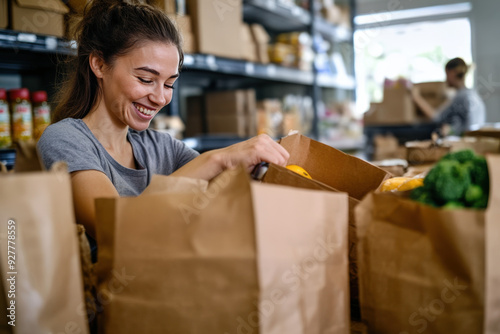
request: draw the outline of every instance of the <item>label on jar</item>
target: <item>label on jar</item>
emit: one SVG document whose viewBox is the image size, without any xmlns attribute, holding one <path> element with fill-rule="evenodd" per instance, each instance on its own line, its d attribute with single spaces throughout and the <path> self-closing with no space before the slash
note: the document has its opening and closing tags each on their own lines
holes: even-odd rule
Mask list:
<svg viewBox="0 0 500 334">
<path fill-rule="evenodd" d="M 13 133 L 13 141 L 28 141 L 32 139 L 33 135 L 32 114 L 31 109 L 31 105 L 27 102 L 21 102 L 13 105 L 12 115 Z"/>
<path fill-rule="evenodd" d="M 49 105 L 42 105 L 34 108 L 34 125 L 33 134 L 35 139 L 38 140 L 41 136 L 46 127 L 50 124 L 50 109 Z"/>
<path fill-rule="evenodd" d="M 5 102 L 0 102 L 0 148 L 5 148 L 11 146 L 11 142 L 10 121 L 10 117 L 9 113 L 8 106 Z"/>
</svg>

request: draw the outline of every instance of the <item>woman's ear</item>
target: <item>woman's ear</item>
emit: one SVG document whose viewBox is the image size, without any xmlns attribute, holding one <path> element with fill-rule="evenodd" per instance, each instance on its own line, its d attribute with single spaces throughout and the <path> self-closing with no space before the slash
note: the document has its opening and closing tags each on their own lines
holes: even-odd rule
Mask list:
<svg viewBox="0 0 500 334">
<path fill-rule="evenodd" d="M 96 54 L 92 53 L 89 57 L 89 63 L 90 67 L 94 74 L 97 78 L 102 78 L 104 73 L 104 62 L 101 57 L 97 56 Z"/>
</svg>

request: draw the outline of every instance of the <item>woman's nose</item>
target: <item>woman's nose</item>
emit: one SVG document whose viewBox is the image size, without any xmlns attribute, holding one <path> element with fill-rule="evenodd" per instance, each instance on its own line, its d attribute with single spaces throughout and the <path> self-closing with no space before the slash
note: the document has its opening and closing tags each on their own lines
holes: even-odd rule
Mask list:
<svg viewBox="0 0 500 334">
<path fill-rule="evenodd" d="M 170 101 L 172 95 L 170 91 L 170 89 L 166 89 L 163 85 L 158 85 L 150 95 L 150 100 L 159 106 L 162 107 L 168 104 Z"/>
</svg>

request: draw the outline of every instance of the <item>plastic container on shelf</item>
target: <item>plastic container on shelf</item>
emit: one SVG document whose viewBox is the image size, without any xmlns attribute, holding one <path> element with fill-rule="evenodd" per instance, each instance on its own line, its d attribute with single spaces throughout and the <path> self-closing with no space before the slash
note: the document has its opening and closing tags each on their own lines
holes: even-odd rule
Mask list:
<svg viewBox="0 0 500 334">
<path fill-rule="evenodd" d="M 4 149 L 10 147 L 12 143 L 11 130 L 10 118 L 9 109 L 7 98 L 7 93 L 5 89 L 0 89 L 0 149 Z"/>
<path fill-rule="evenodd" d="M 29 141 L 33 139 L 32 107 L 30 101 L 29 89 L 24 88 L 9 90 L 9 98 L 11 105 L 11 113 L 12 135 L 12 141 Z"/>
<path fill-rule="evenodd" d="M 47 101 L 47 95 L 46 91 L 34 91 L 31 96 L 31 100 L 33 104 L 33 136 L 35 140 L 38 140 L 41 136 L 46 127 L 50 124 L 51 118 L 50 114 L 51 112 L 50 106 Z"/>
</svg>

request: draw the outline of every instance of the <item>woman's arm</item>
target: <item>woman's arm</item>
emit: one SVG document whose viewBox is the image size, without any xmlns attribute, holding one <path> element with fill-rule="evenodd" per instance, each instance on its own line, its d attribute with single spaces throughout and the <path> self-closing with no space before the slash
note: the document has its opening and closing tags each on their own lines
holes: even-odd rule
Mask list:
<svg viewBox="0 0 500 334">
<path fill-rule="evenodd" d="M 233 168 L 239 165 L 243 165 L 250 173 L 253 167 L 263 161 L 283 166 L 287 163 L 290 154 L 280 145 L 267 135 L 259 135 L 248 140 L 225 148 L 211 151 L 202 154 L 179 169 L 172 174 L 174 176 L 184 176 L 203 179 L 210 180 L 222 172 L 227 169 Z"/>
<path fill-rule="evenodd" d="M 96 237 L 96 222 L 95 199 L 103 197 L 117 197 L 119 196 L 118 192 L 108 177 L 103 172 L 93 170 L 71 172 L 73 199 L 76 221 L 79 224 L 84 225 L 87 233 L 94 238 Z"/>
</svg>

